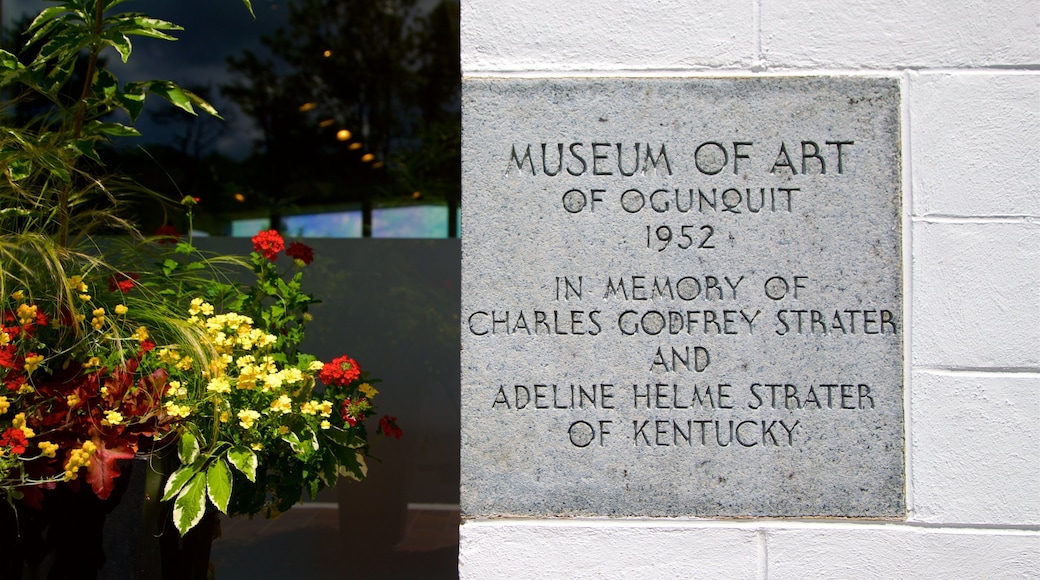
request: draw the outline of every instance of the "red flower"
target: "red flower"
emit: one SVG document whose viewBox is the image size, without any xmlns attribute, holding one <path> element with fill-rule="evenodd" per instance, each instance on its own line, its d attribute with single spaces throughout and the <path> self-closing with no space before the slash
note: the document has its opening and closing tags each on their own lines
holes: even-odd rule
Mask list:
<svg viewBox="0 0 1040 580">
<path fill-rule="evenodd" d="M 109 291 L 115 292 L 117 290 L 125 294 L 129 292 L 134 286 L 134 282 L 139 279 L 139 275 L 134 273 L 129 274 L 121 274 L 111 276 L 108 281 Z"/>
<path fill-rule="evenodd" d="M 164 225 L 157 229 L 154 235 L 160 238 L 157 242 L 165 244 L 176 244 L 181 234 L 174 226 L 168 225 Z"/>
<path fill-rule="evenodd" d="M 9 447 L 13 455 L 20 455 L 24 453 L 28 444 L 27 440 L 22 429 L 8 428 L 0 436 L 0 447 Z"/>
<path fill-rule="evenodd" d="M 280 234 L 275 230 L 268 230 L 259 233 L 252 238 L 253 246 L 255 251 L 261 253 L 267 259 L 273 261 L 284 248 L 284 241 Z"/>
<path fill-rule="evenodd" d="M 152 340 L 146 340 L 141 343 L 138 356 L 142 356 L 143 354 L 148 352 L 154 349 L 156 345 Z"/>
<path fill-rule="evenodd" d="M 348 426 L 353 427 L 359 422 L 364 421 L 365 417 L 363 413 L 357 413 L 356 416 L 352 414 L 350 408 L 352 404 L 351 399 L 347 398 L 342 402 L 341 416 Z"/>
<path fill-rule="evenodd" d="M 291 258 L 302 261 L 304 264 L 308 265 L 312 263 L 314 258 L 314 253 L 312 248 L 300 242 L 291 242 L 286 251 L 286 254 Z"/>
<path fill-rule="evenodd" d="M 379 421 L 378 431 L 385 436 L 400 439 L 404 432 L 399 427 L 396 422 L 398 418 L 388 415 L 384 415 Z"/>
<path fill-rule="evenodd" d="M 347 356 L 341 356 L 324 365 L 319 374 L 321 381 L 327 385 L 347 386 L 360 376 L 360 368 L 355 360 Z"/>
</svg>

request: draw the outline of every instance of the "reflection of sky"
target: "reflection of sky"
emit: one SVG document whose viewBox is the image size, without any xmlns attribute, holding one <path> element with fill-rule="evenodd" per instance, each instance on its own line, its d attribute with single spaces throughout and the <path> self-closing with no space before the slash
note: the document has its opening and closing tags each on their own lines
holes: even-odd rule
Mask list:
<svg viewBox="0 0 1040 580">
<path fill-rule="evenodd" d="M 255 136 L 249 118 L 239 112 L 234 104 L 219 95 L 219 85 L 229 82 L 225 61 L 228 56 L 240 54 L 243 48 L 261 52 L 260 35 L 272 33 L 285 22 L 288 0 L 256 0 L 252 2 L 256 20 L 252 18 L 241 0 L 137 0 L 121 4 L 117 10 L 136 11 L 183 26 L 185 30 L 171 33 L 179 39 L 171 42 L 139 37 L 132 37 L 133 51 L 127 64 L 122 63 L 117 53 L 110 49 L 104 52 L 110 67 L 121 82 L 160 79 L 171 80 L 182 85 L 213 85 L 213 104 L 228 117 L 235 126 L 217 146 L 218 151 L 237 158 L 247 155 Z M 4 21 L 8 26 L 25 14 L 35 15 L 53 4 L 39 0 L 2 0 Z M 156 125 L 144 114 L 137 123 L 145 142 L 162 142 L 169 139 L 174 128 Z M 149 105 L 146 110 L 156 110 L 155 105 Z"/>
<path fill-rule="evenodd" d="M 447 228 L 448 210 L 445 205 L 418 205 L 402 207 L 372 209 L 372 238 L 446 238 L 448 234 Z M 360 210 L 289 216 L 283 218 L 283 230 L 288 237 L 330 238 L 359 238 L 362 233 L 362 219 Z M 250 237 L 271 226 L 268 218 L 233 220 L 231 235 L 235 237 Z"/>
<path fill-rule="evenodd" d="M 283 218 L 283 228 L 287 235 L 295 237 L 345 238 L 356 238 L 361 237 L 362 229 L 361 211 L 347 211 L 328 213 L 291 216 Z"/>
<path fill-rule="evenodd" d="M 103 53 L 110 67 L 122 82 L 158 79 L 169 79 L 181 85 L 212 86 L 212 102 L 226 117 L 232 128 L 216 145 L 217 152 L 240 159 L 248 155 L 258 135 L 249 117 L 241 113 L 234 104 L 219 95 L 219 85 L 228 83 L 230 79 L 226 69 L 226 58 L 248 49 L 265 54 L 259 36 L 272 33 L 286 22 L 290 0 L 253 0 L 255 21 L 249 14 L 241 0 L 138 0 L 122 3 L 117 10 L 136 11 L 183 26 L 185 30 L 171 33 L 179 39 L 171 42 L 141 37 L 132 37 L 133 51 L 127 64 L 123 64 L 112 48 Z M 372 210 L 372 236 L 386 238 L 447 238 L 447 208 L 443 206 L 409 206 Z M 283 219 L 284 231 L 292 237 L 362 237 L 360 211 L 292 216 Z M 145 111 L 136 124 L 145 143 L 160 143 L 169 141 L 177 127 L 159 125 L 151 121 L 147 112 L 158 110 L 158 97 L 150 97 Z M 8 26 L 27 14 L 33 16 L 54 3 L 39 0 L 0 0 L 3 22 Z M 269 226 L 269 219 L 236 220 L 232 225 L 232 235 L 249 237 Z M 419 0 L 418 5 L 423 9 L 433 6 L 437 0 Z M 126 139 L 124 143 L 131 146 L 133 139 Z"/>
</svg>

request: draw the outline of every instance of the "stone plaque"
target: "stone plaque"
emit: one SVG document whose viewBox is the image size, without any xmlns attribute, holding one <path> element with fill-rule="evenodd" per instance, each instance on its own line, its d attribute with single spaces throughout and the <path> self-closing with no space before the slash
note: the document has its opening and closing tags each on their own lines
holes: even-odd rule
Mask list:
<svg viewBox="0 0 1040 580">
<path fill-rule="evenodd" d="M 889 518 L 904 516 L 903 351 L 899 87 L 891 78 L 760 77 L 700 79 L 477 79 L 464 82 L 461 503 L 465 516 L 818 516 Z"/>
</svg>

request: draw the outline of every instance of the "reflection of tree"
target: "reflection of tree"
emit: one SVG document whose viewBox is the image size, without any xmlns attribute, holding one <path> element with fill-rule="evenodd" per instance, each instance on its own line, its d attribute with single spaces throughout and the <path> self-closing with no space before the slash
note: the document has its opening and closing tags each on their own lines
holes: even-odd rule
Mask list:
<svg viewBox="0 0 1040 580">
<path fill-rule="evenodd" d="M 459 191 L 459 89 L 458 2 L 444 0 L 430 11 L 419 11 L 414 0 L 298 0 L 290 4 L 287 27 L 262 40 L 272 57 L 267 59 L 247 50 L 227 62 L 236 79 L 221 90 L 255 121 L 261 136 L 250 159 L 250 192 L 261 199 L 276 219 L 285 204 L 361 202 L 370 209 L 372 199 L 394 200 L 420 198 L 457 202 Z"/>
</svg>

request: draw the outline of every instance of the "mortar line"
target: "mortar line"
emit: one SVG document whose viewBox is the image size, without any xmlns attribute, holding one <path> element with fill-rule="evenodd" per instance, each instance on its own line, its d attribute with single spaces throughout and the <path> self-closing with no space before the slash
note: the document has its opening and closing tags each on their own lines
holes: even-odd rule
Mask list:
<svg viewBox="0 0 1040 580">
<path fill-rule="evenodd" d="M 765 528 L 761 528 L 756 532 L 758 558 L 756 574 L 756 580 L 768 580 L 769 573 L 768 568 L 768 533 Z"/>
<path fill-rule="evenodd" d="M 903 520 L 896 521 L 825 518 L 814 519 L 800 518 L 783 519 L 771 518 L 743 518 L 723 519 L 667 518 L 555 517 L 544 519 L 536 517 L 504 517 L 482 518 L 464 518 L 464 524 L 478 527 L 500 525 L 514 525 L 520 527 L 564 527 L 585 526 L 690 529 L 734 528 L 757 532 L 761 530 L 806 530 L 845 529 L 914 530 L 924 529 L 957 533 L 1013 534 L 1017 535 L 1040 536 L 1040 524 L 939 523 Z"/>
<path fill-rule="evenodd" d="M 918 365 L 913 371 L 945 376 L 1007 377 L 1024 378 L 1040 378 L 1040 368 L 1032 367 L 967 367 L 945 366 L 922 366 Z"/>
<path fill-rule="evenodd" d="M 903 387 L 904 483 L 906 495 L 906 508 L 908 516 L 914 514 L 913 464 L 912 392 L 912 359 L 913 340 L 912 332 L 913 274 L 912 251 L 913 233 L 912 223 L 914 194 L 913 187 L 912 141 L 911 137 L 912 117 L 910 104 L 911 96 L 911 81 L 909 72 L 904 72 L 901 79 L 902 85 L 900 106 L 902 119 L 901 140 L 903 165 L 902 170 L 902 210 L 903 214 L 902 231 L 903 318 Z"/>
<path fill-rule="evenodd" d="M 752 52 L 753 56 L 752 65 L 752 69 L 764 70 L 767 68 L 764 62 L 762 53 L 761 30 L 761 0 L 753 0 L 752 5 Z"/>
<path fill-rule="evenodd" d="M 912 217 L 914 222 L 937 223 L 964 224 L 975 223 L 1007 223 L 1011 224 L 1022 223 L 1030 224 L 1035 223 L 1040 223 L 1040 216 L 1024 215 L 983 215 L 975 216 L 930 213 Z"/>
<path fill-rule="evenodd" d="M 991 75 L 1034 75 L 1040 72 L 1040 65 L 1032 66 L 1004 67 L 995 65 L 987 67 L 967 67 L 963 68 L 908 66 L 901 65 L 884 68 L 872 67 L 851 68 L 847 67 L 817 68 L 795 68 L 772 64 L 765 70 L 756 70 L 752 67 L 742 66 L 735 63 L 710 66 L 675 68 L 651 68 L 643 69 L 623 68 L 613 69 L 591 68 L 555 69 L 485 69 L 463 71 L 463 78 L 526 78 L 583 77 L 597 78 L 608 77 L 676 77 L 733 76 L 899 76 L 906 72 L 916 72 L 924 74 Z"/>
</svg>

